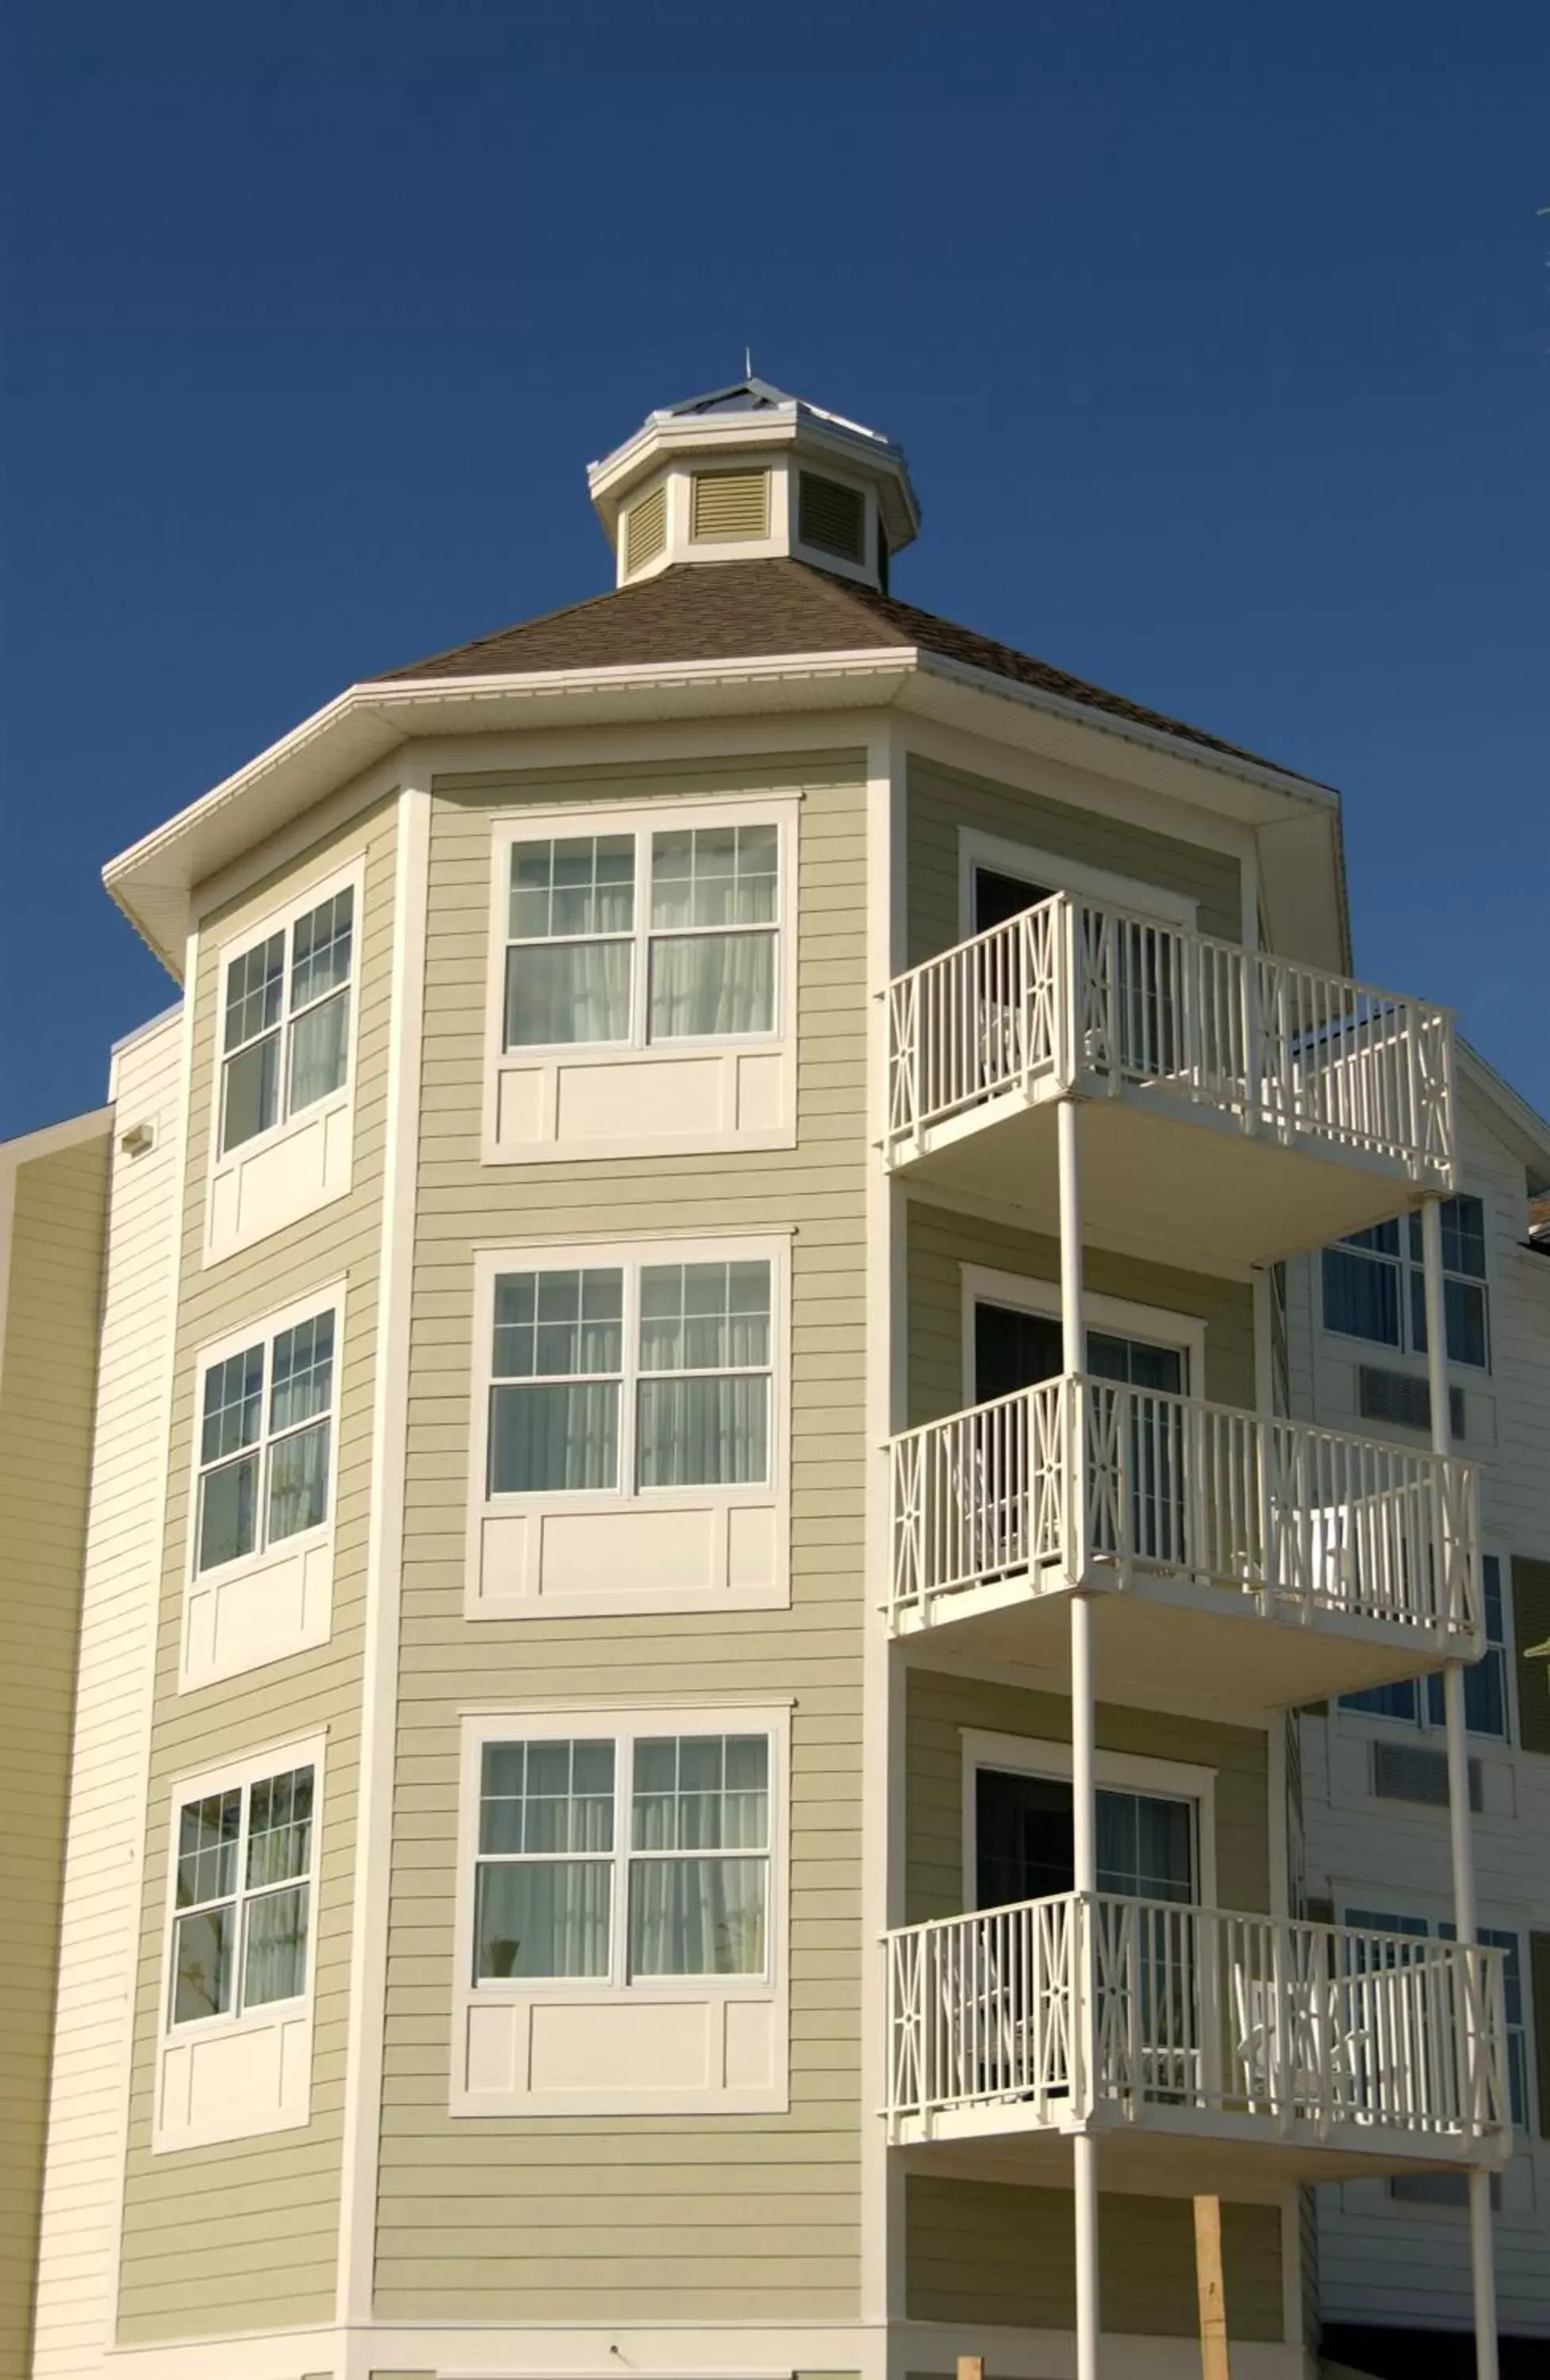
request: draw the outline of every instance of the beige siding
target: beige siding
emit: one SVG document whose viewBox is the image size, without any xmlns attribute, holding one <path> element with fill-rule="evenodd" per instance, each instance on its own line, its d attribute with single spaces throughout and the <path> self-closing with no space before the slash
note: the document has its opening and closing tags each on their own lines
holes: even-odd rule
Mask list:
<svg viewBox="0 0 1550 2380">
<path fill-rule="evenodd" d="M 1072 2195 L 1066 2192 L 913 2175 L 907 2182 L 907 2312 L 910 2319 L 1071 2331 L 1075 2323 Z M 1153 2199 L 1104 2193 L 1099 2224 L 1101 2325 L 1107 2333 L 1192 2338 L 1198 2326 L 1192 2204 L 1188 2199 Z M 1224 2283 L 1230 2339 L 1270 2342 L 1282 2338 L 1280 2213 L 1277 2206 L 1229 2204 L 1223 2206 Z"/>
<path fill-rule="evenodd" d="M 167 1503 L 119 2304 L 119 2336 L 127 2341 L 308 2323 L 333 2312 L 368 1518 L 378 1265 L 381 1206 L 396 808 L 384 800 L 205 921 L 194 990 L 196 1023 Z M 327 1730 L 327 1756 L 316 1923 L 316 1990 L 310 2123 L 291 2132 L 154 2155 L 149 2143 L 160 2011 L 170 1792 L 175 1779 L 249 1752 Z M 332 1641 L 321 1647 L 184 1695 L 176 1692 L 187 1549 L 196 1351 L 204 1343 L 344 1277 L 348 1287 L 339 1405 Z M 320 874 L 365 852 L 367 879 L 359 942 L 353 1178 L 349 1195 L 209 1269 L 201 1257 L 218 1000 L 217 941 L 260 920 Z"/>
<path fill-rule="evenodd" d="M 1239 864 L 1233 856 L 1090 809 L 959 772 L 916 758 L 908 765 L 908 962 L 915 965 L 963 939 L 960 919 L 959 829 L 965 826 L 1085 866 L 1160 887 L 1196 901 L 1198 930 L 1240 941 L 1242 925 Z"/>
<path fill-rule="evenodd" d="M 962 1268 L 970 1264 L 1052 1283 L 1060 1279 L 1060 1246 L 1056 1239 L 912 1200 L 909 1208 L 908 1394 L 912 1427 L 961 1409 L 973 1400 L 964 1378 Z M 1084 1280 L 1088 1292 L 1198 1318 L 1205 1323 L 1204 1393 L 1211 1400 L 1251 1409 L 1255 1400 L 1251 1286 L 1094 1248 L 1085 1251 Z"/>
<path fill-rule="evenodd" d="M 149 1027 L 115 1053 L 111 1087 L 115 1110 L 90 1509 L 87 1529 L 47 2156 L 40 2249 L 33 2369 L 40 2380 L 79 2380 L 100 2372 L 113 2327 L 116 2226 L 130 2038 L 128 1989 L 139 1939 L 143 1754 L 160 1561 L 157 1517 L 166 1444 L 162 1399 L 176 1295 L 176 1197 L 181 1171 L 181 1015 L 176 1013 Z M 123 1150 L 121 1135 L 138 1124 L 151 1128 L 151 1146 L 139 1154 Z"/>
<path fill-rule="evenodd" d="M 101 1126 L 89 1137 L 17 1163 L 7 1246 L 0 1220 L 0 1263 L 7 1273 L 0 1375 L 0 1906 L 6 1912 L 5 1958 L 0 1962 L 0 2131 L 6 2145 L 0 2185 L 0 2372 L 20 2374 L 27 2364 L 32 2314 L 68 1787 L 74 1672 L 79 1633 L 110 1138 Z"/>
<path fill-rule="evenodd" d="M 668 780 L 637 771 L 437 787 L 432 826 L 428 981 L 414 1301 L 397 1780 L 378 2244 L 378 2314 L 485 2321 L 841 2318 L 855 2313 L 857 2290 L 859 1792 L 865 1115 L 865 807 L 856 755 L 739 763 Z M 692 1700 L 746 1691 L 793 1698 L 792 1893 L 792 2107 L 787 2116 L 453 2119 L 448 2111 L 459 1710 L 473 1705 L 668 1694 Z M 531 1239 L 646 1235 L 683 1225 L 734 1231 L 793 1227 L 793 1609 L 767 1614 L 477 1623 L 463 1618 L 474 1247 Z M 729 790 L 737 785 L 801 785 L 798 1148 L 772 1153 L 488 1169 L 478 1163 L 492 808 L 561 794 Z"/>
</svg>

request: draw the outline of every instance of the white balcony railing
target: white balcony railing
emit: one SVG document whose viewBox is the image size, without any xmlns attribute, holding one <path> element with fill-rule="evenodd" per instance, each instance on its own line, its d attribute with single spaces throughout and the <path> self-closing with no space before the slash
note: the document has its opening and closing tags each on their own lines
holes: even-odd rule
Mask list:
<svg viewBox="0 0 1550 2380">
<path fill-rule="evenodd" d="M 1474 1638 L 1481 1625 L 1478 1488 L 1475 1466 L 1463 1460 L 1084 1376 L 1060 1377 L 903 1434 L 892 1440 L 892 1620 L 902 1630 L 952 1618 L 954 1597 L 1013 1581 L 1034 1594 L 1106 1565 L 1122 1585 L 1147 1575 L 1177 1577 L 1300 1607 Z"/>
<path fill-rule="evenodd" d="M 1039 1085 L 1119 1093 L 1139 1086 L 1237 1118 L 1243 1130 L 1387 1159 L 1421 1185 L 1448 1190 L 1453 1183 L 1452 1025 L 1448 1012 L 1136 915 L 1060 893 L 895 979 L 890 988 L 890 1157 L 916 1155 L 930 1132 L 1011 1091 L 1032 1097 Z"/>
<path fill-rule="evenodd" d="M 1084 2123 L 1106 2101 L 1138 2115 L 1149 2106 L 1265 2119 L 1268 2128 L 1354 2126 L 1411 2135 L 1469 2152 L 1509 2127 L 1502 1952 L 1442 1940 L 1301 1923 L 1115 1896 L 1068 1894 L 899 1930 L 889 1936 L 890 2119 L 896 2136 Z"/>
</svg>

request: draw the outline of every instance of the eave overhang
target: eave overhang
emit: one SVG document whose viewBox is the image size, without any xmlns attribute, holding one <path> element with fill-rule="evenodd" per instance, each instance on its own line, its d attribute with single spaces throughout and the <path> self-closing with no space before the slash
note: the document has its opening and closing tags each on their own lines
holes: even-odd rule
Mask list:
<svg viewBox="0 0 1550 2380">
<path fill-rule="evenodd" d="M 898 710 L 1079 767 L 1116 769 L 1115 744 L 1127 747 L 1122 773 L 1131 782 L 1249 827 L 1276 863 L 1260 870 L 1273 946 L 1311 964 L 1349 972 L 1338 798 L 1329 788 L 912 646 L 884 648 L 428 680 L 374 681 L 352 686 L 214 788 L 109 862 L 103 871 L 106 890 L 175 978 L 181 982 L 194 889 L 331 794 L 414 741 L 488 734 L 735 716 Z"/>
</svg>

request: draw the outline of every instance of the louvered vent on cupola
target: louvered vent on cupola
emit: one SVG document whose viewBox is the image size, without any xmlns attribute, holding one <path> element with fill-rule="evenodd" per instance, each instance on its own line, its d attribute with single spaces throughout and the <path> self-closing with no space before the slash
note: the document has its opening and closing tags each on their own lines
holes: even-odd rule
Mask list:
<svg viewBox="0 0 1550 2380">
<path fill-rule="evenodd" d="M 694 541 L 762 540 L 769 535 L 769 474 L 762 470 L 742 470 L 721 473 L 701 472 L 692 481 L 691 534 Z"/>
<path fill-rule="evenodd" d="M 666 486 L 661 484 L 625 513 L 624 524 L 624 566 L 626 573 L 634 571 L 663 552 L 666 541 Z"/>
<path fill-rule="evenodd" d="M 861 565 L 866 562 L 866 500 L 859 491 L 805 470 L 799 474 L 798 537 L 801 544 Z"/>
</svg>

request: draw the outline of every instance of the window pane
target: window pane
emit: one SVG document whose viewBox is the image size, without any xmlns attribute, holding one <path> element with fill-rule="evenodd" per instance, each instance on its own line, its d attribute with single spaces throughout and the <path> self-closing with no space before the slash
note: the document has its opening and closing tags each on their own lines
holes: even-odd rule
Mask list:
<svg viewBox="0 0 1550 2380">
<path fill-rule="evenodd" d="M 618 1268 L 501 1276 L 495 1285 L 492 1372 L 496 1378 L 563 1378 L 592 1374 L 618 1374 L 622 1361 L 623 1273 Z"/>
<path fill-rule="evenodd" d="M 297 920 L 294 931 L 290 998 L 293 1010 L 308 1005 L 345 984 L 349 978 L 351 962 L 354 889 L 346 889 Z"/>
<path fill-rule="evenodd" d="M 618 1485 L 618 1386 L 613 1383 L 582 1383 L 575 1385 L 499 1386 L 491 1391 L 490 1490 L 492 1494 L 613 1488 Z"/>
<path fill-rule="evenodd" d="M 679 1038 L 729 1037 L 770 1031 L 773 1022 L 775 936 L 765 934 L 721 934 L 652 940 L 649 959 L 649 1038 L 654 1041 Z"/>
<path fill-rule="evenodd" d="M 229 2011 L 232 2004 L 233 1956 L 235 1931 L 235 1907 L 230 1904 L 177 1919 L 176 1925 L 172 2022 L 176 2024 Z"/>
<path fill-rule="evenodd" d="M 1503 1653 L 1498 1649 L 1487 1651 L 1480 1661 L 1464 1670 L 1464 1691 L 1466 1723 L 1469 1731 L 1499 1738 L 1506 1736 L 1506 1705 Z"/>
<path fill-rule="evenodd" d="M 721 1378 L 693 1378 L 647 1380 L 640 1384 L 638 1404 L 638 1475 L 641 1488 L 763 1482 L 769 1475 L 768 1434 L 769 1382 L 759 1376 L 734 1376 Z"/>
<path fill-rule="evenodd" d="M 1484 1211 L 1482 1200 L 1471 1196 L 1459 1196 L 1441 1203 L 1440 1217 L 1443 1263 L 1445 1270 L 1483 1280 L 1485 1276 Z"/>
<path fill-rule="evenodd" d="M 228 1895 L 236 1889 L 236 1849 L 240 1828 L 241 1793 L 234 1789 L 184 1805 L 180 1813 L 176 1896 L 176 1906 L 185 1909 Z"/>
<path fill-rule="evenodd" d="M 652 927 L 711 928 L 774 922 L 777 915 L 778 867 L 778 831 L 772 824 L 663 832 L 654 834 L 652 866 Z"/>
<path fill-rule="evenodd" d="M 272 1543 L 321 1524 L 326 1516 L 331 1431 L 331 1423 L 324 1421 L 274 1442 L 270 1451 L 267 1540 Z"/>
<path fill-rule="evenodd" d="M 513 851 L 509 930 L 514 941 L 630 932 L 634 922 L 635 837 L 624 834 L 597 837 L 576 837 L 515 844 Z"/>
<path fill-rule="evenodd" d="M 230 1052 L 278 1023 L 281 1014 L 284 976 L 285 935 L 281 931 L 234 961 L 227 969 L 224 1050 Z"/>
<path fill-rule="evenodd" d="M 296 1113 L 339 1088 L 346 1078 L 349 993 L 344 990 L 297 1018 L 291 1027 L 288 1112 Z"/>
<path fill-rule="evenodd" d="M 1500 1558 L 1495 1555 L 1484 1555 L 1482 1560 L 1482 1579 L 1484 1624 L 1486 1640 L 1489 1644 L 1499 1645 L 1505 1643 L 1505 1636 Z"/>
<path fill-rule="evenodd" d="M 256 1782 L 251 1789 L 246 1884 L 250 1888 L 267 1887 L 306 1875 L 309 1866 L 313 1794 L 313 1769 L 307 1767 Z"/>
<path fill-rule="evenodd" d="M 631 1861 L 628 1956 L 631 1975 L 751 1974 L 764 1972 L 769 1864 L 765 1860 L 720 1857 Z"/>
<path fill-rule="evenodd" d="M 630 982 L 632 945 L 625 941 L 521 945 L 508 950 L 504 1041 L 508 1048 L 624 1041 L 630 1030 Z"/>
<path fill-rule="evenodd" d="M 636 1745 L 631 1846 L 637 1851 L 767 1848 L 769 1838 L 769 1741 L 765 1736 L 644 1739 Z"/>
<path fill-rule="evenodd" d="M 221 1148 L 223 1154 L 269 1128 L 278 1118 L 279 1034 L 275 1032 L 224 1062 Z"/>
<path fill-rule="evenodd" d="M 646 1371 L 709 1370 L 769 1365 L 770 1268 L 766 1260 L 644 1267 L 641 1277 L 641 1366 Z"/>
<path fill-rule="evenodd" d="M 212 1366 L 205 1375 L 200 1454 L 200 1462 L 208 1463 L 258 1441 L 261 1422 L 264 1347 L 261 1343 Z"/>
<path fill-rule="evenodd" d="M 1484 1368 L 1488 1359 L 1486 1322 L 1486 1291 L 1481 1286 L 1447 1279 L 1444 1284 L 1447 1347 L 1449 1358 L 1453 1361 Z"/>
<path fill-rule="evenodd" d="M 276 1336 L 272 1359 L 270 1428 L 284 1430 L 328 1411 L 331 1401 L 335 1316 L 328 1311 Z"/>
<path fill-rule="evenodd" d="M 309 1889 L 303 1885 L 264 1895 L 248 1903 L 245 1915 L 246 1939 L 243 1993 L 245 2008 L 297 1998 L 305 1988 Z"/>
<path fill-rule="evenodd" d="M 482 1761 L 479 1850 L 484 1853 L 609 1852 L 613 1843 L 614 1746 L 610 1740 L 485 1745 Z"/>
<path fill-rule="evenodd" d="M 1354 1710 L 1413 1722 L 1417 1719 L 1416 1688 L 1413 1680 L 1384 1685 L 1340 1696 L 1341 1706 Z"/>
<path fill-rule="evenodd" d="M 479 1864 L 477 1874 L 474 1980 L 606 1975 L 609 1971 L 612 1861 L 557 1861 Z"/>
<path fill-rule="evenodd" d="M 201 1482 L 198 1567 L 200 1572 L 253 1552 L 256 1542 L 256 1519 L 260 1457 L 254 1453 L 206 1474 Z"/>
<path fill-rule="evenodd" d="M 1326 1330 L 1395 1346 L 1399 1344 L 1399 1267 L 1351 1253 L 1342 1247 L 1326 1247 L 1323 1252 L 1324 1319 Z"/>
<path fill-rule="evenodd" d="M 1394 1257 L 1400 1255 L 1400 1226 L 1398 1219 L 1392 1219 L 1382 1223 L 1345 1235 L 1341 1245 Z M 1419 1230 L 1418 1219 L 1412 1219 L 1412 1232 Z M 1414 1241 L 1415 1251 L 1419 1254 L 1419 1240 Z"/>
</svg>

